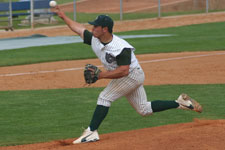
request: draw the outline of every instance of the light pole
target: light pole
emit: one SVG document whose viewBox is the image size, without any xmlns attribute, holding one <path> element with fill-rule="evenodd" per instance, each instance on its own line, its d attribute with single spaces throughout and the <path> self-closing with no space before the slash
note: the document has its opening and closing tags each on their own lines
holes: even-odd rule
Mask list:
<svg viewBox="0 0 225 150">
<path fill-rule="evenodd" d="M 209 0 L 206 0 L 206 13 L 208 13 L 209 7 Z"/>
<path fill-rule="evenodd" d="M 123 0 L 120 0 L 120 20 L 123 20 Z"/>
<path fill-rule="evenodd" d="M 32 0 L 30 0 L 30 17 L 31 29 L 35 28 L 34 27 L 34 1 Z"/>
<path fill-rule="evenodd" d="M 13 25 L 12 18 L 12 0 L 9 0 L 9 25 L 11 29 Z"/>
<path fill-rule="evenodd" d="M 73 4 L 74 8 L 74 20 L 75 22 L 77 18 L 76 15 L 76 0 L 74 0 L 74 6 Z"/>
<path fill-rule="evenodd" d="M 161 16 L 161 5 L 160 7 L 161 3 L 160 0 L 158 0 L 158 18 L 162 17 Z"/>
</svg>

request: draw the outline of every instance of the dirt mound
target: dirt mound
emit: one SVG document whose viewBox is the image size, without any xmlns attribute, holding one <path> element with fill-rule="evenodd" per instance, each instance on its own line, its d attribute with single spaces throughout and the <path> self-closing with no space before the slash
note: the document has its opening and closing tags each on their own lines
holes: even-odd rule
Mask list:
<svg viewBox="0 0 225 150">
<path fill-rule="evenodd" d="M 27 145 L 16 146 L 4 147 L 0 147 L 0 150 L 69 150 L 73 149 L 86 150 L 132 150 L 173 150 L 171 149 L 188 150 L 192 149 L 195 150 L 220 150 L 225 149 L 225 145 L 223 141 L 222 143 L 225 133 L 225 120 L 201 120 L 195 119 L 194 122 L 188 123 L 168 125 L 159 127 L 148 128 L 124 132 L 120 132 L 100 135 L 101 140 L 97 142 L 93 143 L 87 143 L 83 144 L 73 145 L 70 143 L 75 139 L 70 139 L 58 141 L 54 141 L 46 143 L 31 144 Z"/>
</svg>

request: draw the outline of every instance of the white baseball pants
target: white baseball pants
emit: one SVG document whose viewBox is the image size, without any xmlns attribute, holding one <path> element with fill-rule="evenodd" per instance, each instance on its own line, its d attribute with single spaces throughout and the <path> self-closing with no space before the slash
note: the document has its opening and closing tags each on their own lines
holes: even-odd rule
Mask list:
<svg viewBox="0 0 225 150">
<path fill-rule="evenodd" d="M 125 96 L 129 102 L 133 107 L 140 115 L 145 116 L 152 114 L 151 102 L 148 102 L 145 90 L 143 86 L 143 84 L 145 77 L 143 70 L 139 67 L 131 71 L 128 76 L 117 79 L 113 79 L 107 86 L 100 94 L 97 103 L 98 105 L 102 105 L 108 107 L 110 107 L 112 102 L 123 96 Z"/>
</svg>

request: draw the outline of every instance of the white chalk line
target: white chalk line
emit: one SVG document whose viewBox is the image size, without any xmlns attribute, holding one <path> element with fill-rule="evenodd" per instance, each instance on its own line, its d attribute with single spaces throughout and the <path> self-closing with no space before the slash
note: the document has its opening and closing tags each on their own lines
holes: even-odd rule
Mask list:
<svg viewBox="0 0 225 150">
<path fill-rule="evenodd" d="M 53 70 L 45 71 L 40 71 L 30 72 L 20 73 L 8 74 L 4 74 L 0 75 L 0 77 L 6 77 L 15 76 L 28 75 L 41 74 L 48 73 L 63 72 L 68 71 L 81 70 L 85 68 L 68 68 L 66 69 Z"/>
<path fill-rule="evenodd" d="M 221 55 L 225 55 L 225 52 L 221 52 L 223 53 L 208 54 L 196 55 L 189 56 L 177 57 L 168 58 L 164 59 L 160 59 L 145 61 L 140 61 L 141 64 L 147 63 L 158 62 L 168 61 L 177 60 L 183 59 L 194 58 L 205 57 L 210 56 Z"/>
<path fill-rule="evenodd" d="M 62 69 L 54 70 L 44 71 L 28 72 L 22 73 L 6 74 L 0 74 L 0 77 L 7 77 L 14 76 L 31 75 L 38 74 L 51 73 L 60 72 L 71 71 L 82 70 L 85 68 L 83 67 L 80 67 L 76 68 L 72 68 Z M 149 63 L 160 62 L 176 60 L 187 59 L 193 58 L 197 58 L 211 56 L 221 55 L 225 55 L 225 52 L 221 52 L 223 53 L 206 54 L 198 55 L 187 56 L 179 57 L 175 57 L 163 59 L 150 60 L 146 61 L 141 61 L 138 63 L 142 64 Z M 103 67 L 101 64 L 100 66 L 96 66 L 102 68 Z"/>
</svg>

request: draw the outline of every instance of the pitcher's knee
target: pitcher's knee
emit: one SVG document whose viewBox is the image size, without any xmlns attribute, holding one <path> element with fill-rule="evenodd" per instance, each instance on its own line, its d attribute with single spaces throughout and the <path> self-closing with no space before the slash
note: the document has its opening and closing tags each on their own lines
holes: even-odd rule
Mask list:
<svg viewBox="0 0 225 150">
<path fill-rule="evenodd" d="M 151 107 L 151 103 L 150 102 L 146 104 L 141 106 L 140 107 L 137 111 L 141 116 L 147 116 L 152 114 L 153 112 L 152 108 Z"/>
<path fill-rule="evenodd" d="M 111 105 L 111 101 L 104 99 L 103 98 L 99 97 L 97 103 L 97 105 L 102 105 L 103 106 L 110 107 Z"/>
</svg>

